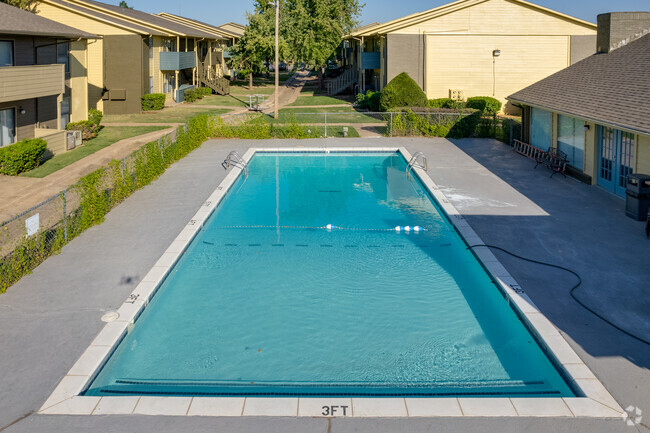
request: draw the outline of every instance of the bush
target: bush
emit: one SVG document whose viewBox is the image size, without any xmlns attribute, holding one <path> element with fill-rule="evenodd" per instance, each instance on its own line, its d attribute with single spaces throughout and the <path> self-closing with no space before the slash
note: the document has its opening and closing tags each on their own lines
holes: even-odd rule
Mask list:
<svg viewBox="0 0 650 433">
<path fill-rule="evenodd" d="M 97 126 L 100 126 L 101 121 L 103 118 L 103 114 L 101 111 L 94 109 L 90 109 L 89 112 L 88 116 L 88 120 L 90 121 Z"/>
<path fill-rule="evenodd" d="M 151 94 L 146 94 L 141 97 L 141 106 L 143 111 L 150 111 L 159 110 L 163 109 L 165 105 L 166 95 L 164 94 L 153 93 Z"/>
<path fill-rule="evenodd" d="M 78 130 L 82 131 L 82 140 L 89 140 L 96 137 L 98 133 L 101 128 L 100 124 L 103 117 L 103 113 L 99 110 L 91 109 L 88 115 L 88 120 L 84 121 L 74 122 L 69 123 L 66 127 L 66 130 Z"/>
<path fill-rule="evenodd" d="M 380 101 L 381 93 L 370 90 L 368 90 L 365 94 L 361 93 L 357 94 L 356 99 L 356 105 L 358 108 L 365 109 L 375 112 L 380 110 Z"/>
<path fill-rule="evenodd" d="M 381 93 L 380 100 L 380 107 L 381 111 L 388 111 L 392 108 L 397 107 L 423 107 L 427 105 L 427 99 L 425 94 L 415 81 L 411 79 L 407 73 L 403 72 L 391 80 L 386 86 Z"/>
<path fill-rule="evenodd" d="M 485 113 L 492 114 L 498 113 L 501 109 L 502 105 L 500 101 L 494 98 L 490 97 L 473 97 L 467 99 L 466 107 L 468 108 L 476 109 Z"/>
<path fill-rule="evenodd" d="M 208 87 L 202 86 L 203 87 L 199 87 L 196 89 L 200 96 L 203 97 L 212 95 L 212 89 Z"/>
<path fill-rule="evenodd" d="M 419 112 L 415 113 L 411 108 L 406 108 L 393 117 L 392 130 L 392 136 L 416 136 L 464 138 L 469 137 L 473 135 L 481 119 L 479 110 L 452 110 L 425 108 L 415 108 Z"/>
<path fill-rule="evenodd" d="M 31 170 L 37 167 L 46 149 L 47 145 L 46 141 L 42 139 L 26 139 L 12 145 L 0 148 L 0 174 L 11 175 L 17 175 L 23 172 Z"/>
<path fill-rule="evenodd" d="M 188 89 L 184 91 L 184 99 L 186 103 L 191 103 L 197 100 L 202 98 L 197 89 Z"/>
<path fill-rule="evenodd" d="M 442 108 L 458 110 L 466 108 L 466 103 L 462 101 L 451 99 L 453 98 L 440 98 L 436 99 L 432 99 L 427 101 L 427 107 L 434 108 Z"/>
</svg>

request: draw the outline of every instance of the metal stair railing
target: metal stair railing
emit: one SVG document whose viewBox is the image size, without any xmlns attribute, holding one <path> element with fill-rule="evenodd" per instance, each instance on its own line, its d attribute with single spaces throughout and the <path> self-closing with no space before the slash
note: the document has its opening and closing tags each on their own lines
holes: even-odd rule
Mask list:
<svg viewBox="0 0 650 433">
<path fill-rule="evenodd" d="M 248 174 L 248 164 L 240 154 L 239 152 L 235 151 L 231 151 L 225 159 L 223 164 L 226 170 L 232 167 L 237 167 L 244 171 L 247 178 Z"/>
<path fill-rule="evenodd" d="M 413 168 L 418 168 L 428 172 L 428 164 L 426 156 L 421 152 L 416 152 L 411 158 L 407 164 L 406 171 L 407 176 L 410 180 L 410 175 Z"/>
</svg>

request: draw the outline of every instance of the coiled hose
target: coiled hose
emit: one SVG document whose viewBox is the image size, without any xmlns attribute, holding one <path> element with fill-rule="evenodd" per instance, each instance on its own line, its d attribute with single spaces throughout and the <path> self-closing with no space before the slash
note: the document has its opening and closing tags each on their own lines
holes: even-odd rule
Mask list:
<svg viewBox="0 0 650 433">
<path fill-rule="evenodd" d="M 527 258 L 518 255 L 497 246 L 482 244 L 469 246 L 467 249 L 472 249 L 480 247 L 484 247 L 498 250 L 511 256 L 524 261 L 558 269 L 568 272 L 575 276 L 579 281 L 572 287 L 569 293 L 573 300 L 585 309 L 603 321 L 616 329 L 622 333 L 634 339 L 647 345 L 650 345 L 650 341 L 646 340 L 631 333 L 613 323 L 592 309 L 577 298 L 574 292 L 582 283 L 582 279 L 579 274 L 572 270 L 565 267 Z"/>
</svg>

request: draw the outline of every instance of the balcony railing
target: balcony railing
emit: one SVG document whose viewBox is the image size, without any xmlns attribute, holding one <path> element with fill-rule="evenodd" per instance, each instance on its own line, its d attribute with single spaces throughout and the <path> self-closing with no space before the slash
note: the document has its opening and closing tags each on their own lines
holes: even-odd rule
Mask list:
<svg viewBox="0 0 650 433">
<path fill-rule="evenodd" d="M 64 94 L 65 88 L 64 64 L 53 64 L 51 65 L 42 65 L 20 66 L 0 67 L 0 103 L 18 100 L 36 98 L 54 95 Z"/>
<path fill-rule="evenodd" d="M 190 52 L 160 52 L 160 70 L 165 71 L 173 71 L 196 67 L 196 53 L 192 51 Z"/>
<path fill-rule="evenodd" d="M 381 67 L 380 56 L 380 52 L 361 52 L 362 56 L 361 69 L 367 70 L 370 69 L 380 69 Z"/>
</svg>

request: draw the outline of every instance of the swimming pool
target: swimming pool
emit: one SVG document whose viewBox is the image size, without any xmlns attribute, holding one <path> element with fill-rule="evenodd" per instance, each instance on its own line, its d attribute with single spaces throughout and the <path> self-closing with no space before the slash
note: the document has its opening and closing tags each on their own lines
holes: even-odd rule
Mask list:
<svg viewBox="0 0 650 433">
<path fill-rule="evenodd" d="M 254 396 L 464 397 L 472 396 L 571 397 L 576 395 L 491 278 L 418 178 L 405 176 L 406 161 L 400 152 L 341 152 L 275 153 L 258 151 L 249 164 L 248 176 L 242 172 L 173 267 L 143 313 L 128 332 L 85 392 L 85 396 L 148 395 L 195 396 Z M 407 226 L 426 230 L 403 230 Z"/>
</svg>

